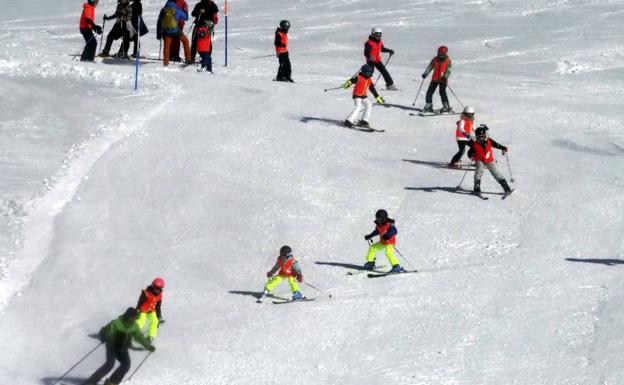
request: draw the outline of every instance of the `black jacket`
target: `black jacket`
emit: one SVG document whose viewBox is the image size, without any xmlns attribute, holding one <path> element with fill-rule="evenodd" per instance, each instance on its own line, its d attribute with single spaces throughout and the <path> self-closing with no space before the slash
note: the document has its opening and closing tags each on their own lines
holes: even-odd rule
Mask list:
<svg viewBox="0 0 624 385">
<path fill-rule="evenodd" d="M 195 19 L 196 29 L 198 25 L 199 26 L 203 26 L 203 23 L 207 20 L 215 21 L 214 16 L 220 11 L 214 1 L 208 0 L 202 0 L 196 4 L 191 14 Z M 204 9 L 204 13 L 200 13 L 200 9 Z"/>
</svg>

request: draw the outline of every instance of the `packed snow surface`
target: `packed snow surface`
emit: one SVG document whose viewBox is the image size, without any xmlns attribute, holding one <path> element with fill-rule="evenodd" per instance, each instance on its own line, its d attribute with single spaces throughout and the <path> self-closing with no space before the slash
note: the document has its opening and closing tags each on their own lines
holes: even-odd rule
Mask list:
<svg viewBox="0 0 624 385">
<path fill-rule="evenodd" d="M 102 326 L 136 303 L 141 290 L 159 275 L 167 281 L 162 313 L 166 319 L 155 342 L 157 349 L 128 383 L 140 385 L 267 384 L 313 385 L 624 384 L 623 242 L 624 76 L 624 0 L 512 1 L 230 0 L 228 66 L 224 67 L 224 14 L 215 31 L 215 76 L 174 65 L 166 69 L 153 60 L 141 66 L 140 92 L 133 92 L 134 66 L 74 61 L 70 54 L 81 52 L 84 42 L 77 29 L 82 2 L 30 0 L 8 5 L 0 14 L 0 328 L 0 384 L 50 385 L 99 343 L 94 336 Z M 515 194 L 500 201 L 501 188 L 486 171 L 482 185 L 487 202 L 455 189 L 465 172 L 441 167 L 457 150 L 454 138 L 456 116 L 418 117 L 412 105 L 425 67 L 444 43 L 453 62 L 449 97 L 456 112 L 466 103 L 476 108 L 476 124 L 487 123 L 491 137 L 510 148 L 508 160 L 496 151 L 499 171 L 514 179 Z M 397 51 L 387 66 L 400 91 L 385 91 L 382 79 L 377 86 L 388 104 L 374 107 L 371 125 L 386 132 L 366 132 L 337 126 L 352 109 L 351 90 L 322 91 L 340 85 L 363 64 L 363 44 L 373 26 L 382 27 L 385 45 Z M 374 212 L 384 207 L 396 221 L 402 265 L 421 272 L 378 279 L 345 274 L 364 262 Z M 304 293 L 316 301 L 280 306 L 254 303 L 281 245 L 290 244 L 305 273 Z M 281 19 L 289 19 L 294 84 L 272 82 L 278 66 L 275 57 L 252 59 L 273 52 L 273 32 Z M 143 54 L 158 57 L 155 22 L 163 1 L 143 0 L 144 17 L 151 32 L 143 38 Z M 79 384 L 105 360 L 100 348 L 65 377 L 64 384 Z M 100 0 L 96 20 L 114 12 L 115 0 Z M 133 371 L 146 353 L 132 350 Z M 461 183 L 465 190 L 473 188 L 471 171 Z M 427 79 L 415 105 L 423 107 Z M 290 296 L 285 282 L 274 294 Z"/>
</svg>

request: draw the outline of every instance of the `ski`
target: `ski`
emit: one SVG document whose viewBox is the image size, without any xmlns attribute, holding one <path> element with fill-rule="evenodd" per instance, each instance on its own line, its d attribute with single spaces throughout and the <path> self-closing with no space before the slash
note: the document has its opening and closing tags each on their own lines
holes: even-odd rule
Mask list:
<svg viewBox="0 0 624 385">
<path fill-rule="evenodd" d="M 452 115 L 459 115 L 462 113 L 450 111 L 452 112 L 441 112 L 440 110 L 436 110 L 433 112 L 421 112 L 417 114 L 410 113 L 410 115 L 414 116 L 427 117 L 439 116 Z"/>
<path fill-rule="evenodd" d="M 472 195 L 474 195 L 483 200 L 487 200 L 490 198 L 485 196 L 481 193 L 474 193 L 473 191 Z"/>
<path fill-rule="evenodd" d="M 515 190 L 516 189 L 511 189 L 509 193 L 505 193 L 501 198 L 501 200 L 503 200 L 510 196 Z"/>
<path fill-rule="evenodd" d="M 298 302 L 310 302 L 315 300 L 314 298 L 310 298 L 304 297 L 304 298 L 296 300 L 289 299 L 287 300 L 275 300 L 271 302 L 274 304 L 286 304 Z"/>
<path fill-rule="evenodd" d="M 350 271 L 346 273 L 346 275 L 353 276 L 360 275 L 360 274 L 373 272 L 382 273 L 383 271 L 379 269 L 383 269 L 384 268 L 388 265 L 382 265 L 378 266 L 374 269 L 370 270 L 362 269 L 354 272 Z"/>
<path fill-rule="evenodd" d="M 411 273 L 416 273 L 419 271 L 417 270 L 403 270 L 405 271 L 395 273 L 391 272 L 379 273 L 371 273 L 367 274 L 368 279 L 369 278 L 378 278 L 396 275 L 401 275 Z"/>
<path fill-rule="evenodd" d="M 382 129 L 377 129 L 370 127 L 364 127 L 356 125 L 352 127 L 345 125 L 344 122 L 338 122 L 338 126 L 364 132 L 370 132 L 370 133 L 375 132 L 382 133 L 386 131 Z"/>
</svg>

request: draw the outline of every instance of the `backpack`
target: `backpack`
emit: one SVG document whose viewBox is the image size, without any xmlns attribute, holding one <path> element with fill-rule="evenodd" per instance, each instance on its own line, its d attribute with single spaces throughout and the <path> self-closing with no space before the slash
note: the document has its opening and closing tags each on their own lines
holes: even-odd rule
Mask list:
<svg viewBox="0 0 624 385">
<path fill-rule="evenodd" d="M 168 7 L 163 9 L 163 15 L 161 23 L 163 31 L 164 30 L 173 30 L 178 28 L 178 23 L 176 18 L 177 8 L 173 7 Z"/>
</svg>

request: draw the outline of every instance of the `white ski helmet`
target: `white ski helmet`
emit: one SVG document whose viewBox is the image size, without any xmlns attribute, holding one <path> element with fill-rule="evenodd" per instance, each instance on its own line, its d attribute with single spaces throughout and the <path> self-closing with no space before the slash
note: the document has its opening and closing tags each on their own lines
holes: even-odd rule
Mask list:
<svg viewBox="0 0 624 385">
<path fill-rule="evenodd" d="M 371 31 L 371 35 L 377 35 L 375 34 L 381 35 L 382 33 L 382 31 L 380 27 L 373 27 Z"/>
<path fill-rule="evenodd" d="M 466 114 L 474 114 L 475 112 L 474 108 L 470 106 L 465 106 L 464 110 L 463 108 L 463 113 Z"/>
</svg>

